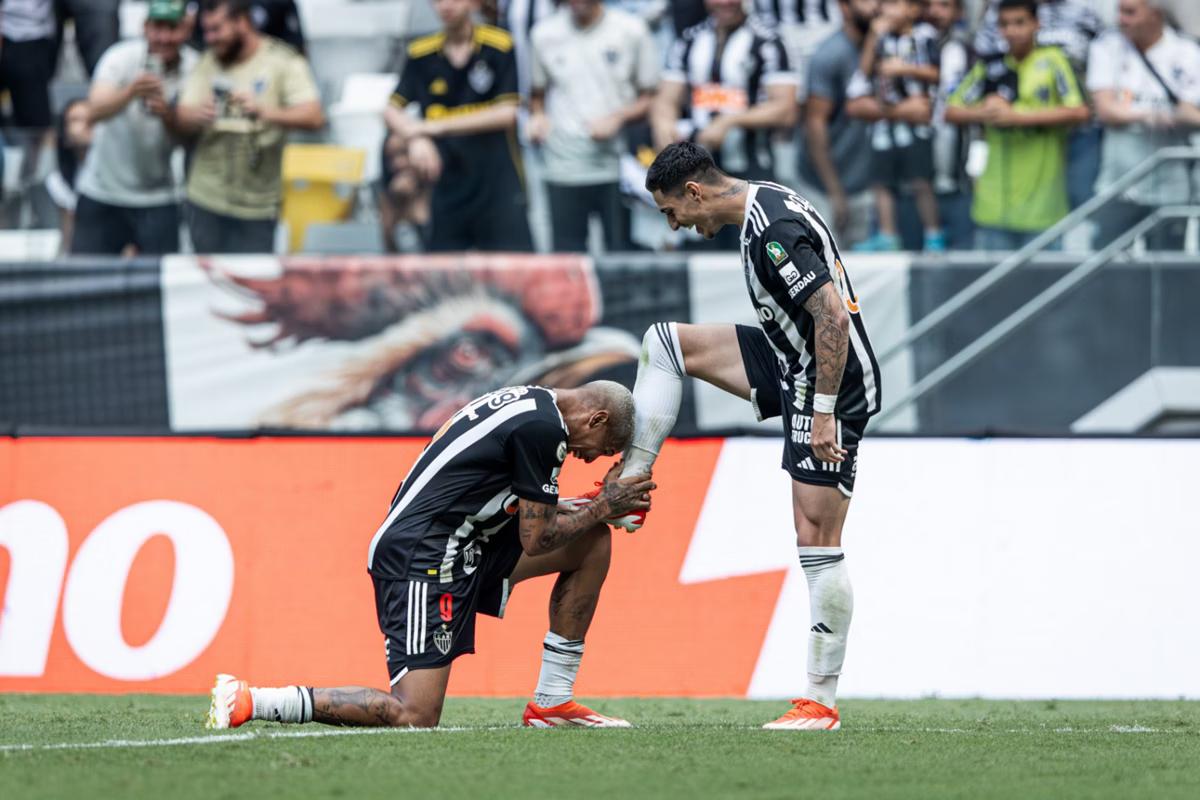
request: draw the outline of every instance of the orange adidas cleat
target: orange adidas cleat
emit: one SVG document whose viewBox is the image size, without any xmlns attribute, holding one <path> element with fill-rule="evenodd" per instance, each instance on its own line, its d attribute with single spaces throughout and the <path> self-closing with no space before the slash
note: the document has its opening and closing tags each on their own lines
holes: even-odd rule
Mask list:
<svg viewBox="0 0 1200 800">
<path fill-rule="evenodd" d="M 612 527 L 621 528 L 631 533 L 637 531 L 644 525 L 647 514 L 646 510 L 639 509 L 631 511 L 626 514 L 606 519 L 603 521 Z M 603 485 L 600 481 L 594 484 L 597 488 L 580 496 L 560 499 L 560 505 L 564 505 L 573 510 L 578 510 L 595 499 Z"/>
<path fill-rule="evenodd" d="M 831 708 L 810 699 L 801 698 L 792 700 L 793 707 L 778 719 L 762 726 L 766 729 L 781 730 L 839 730 L 840 726 L 840 716 L 836 707 Z"/>
<path fill-rule="evenodd" d="M 253 699 L 247 683 L 227 674 L 218 674 L 211 692 L 211 703 L 205 725 L 209 729 L 224 729 L 239 727 L 253 717 Z"/>
<path fill-rule="evenodd" d="M 541 707 L 532 702 L 528 703 L 524 712 L 522 722 L 524 726 L 541 728 L 560 727 L 631 728 L 631 724 L 625 720 L 600 714 L 589 708 L 573 701 L 569 701 L 549 708 Z"/>
</svg>

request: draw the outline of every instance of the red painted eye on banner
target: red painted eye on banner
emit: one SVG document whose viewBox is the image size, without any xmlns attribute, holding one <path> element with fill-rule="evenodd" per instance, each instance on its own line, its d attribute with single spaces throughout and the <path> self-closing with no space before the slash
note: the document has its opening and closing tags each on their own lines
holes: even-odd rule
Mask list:
<svg viewBox="0 0 1200 800">
<path fill-rule="evenodd" d="M 446 593 L 441 595 L 439 603 L 441 619 L 445 622 L 451 622 L 453 614 L 453 595 Z"/>
</svg>

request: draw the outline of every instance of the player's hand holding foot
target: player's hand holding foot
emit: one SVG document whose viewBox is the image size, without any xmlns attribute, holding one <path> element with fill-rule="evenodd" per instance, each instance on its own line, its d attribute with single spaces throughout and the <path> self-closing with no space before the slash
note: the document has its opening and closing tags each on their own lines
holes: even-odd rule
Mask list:
<svg viewBox="0 0 1200 800">
<path fill-rule="evenodd" d="M 604 522 L 613 527 L 621 528 L 631 533 L 637 531 L 644 524 L 646 516 L 650 508 L 650 494 L 656 487 L 649 473 L 621 478 L 619 476 L 625 462 L 621 461 L 616 463 L 607 473 L 603 482 L 596 483 L 597 489 L 577 497 L 560 499 L 560 505 L 572 510 L 577 510 L 602 498 L 610 504 L 610 513 L 604 518 Z M 632 502 L 628 508 L 613 505 L 614 500 L 618 503 Z"/>
<path fill-rule="evenodd" d="M 837 441 L 837 431 L 836 420 L 832 414 L 814 412 L 812 419 L 811 446 L 815 456 L 822 462 L 831 463 L 842 463 L 845 459 L 847 452 Z"/>
</svg>

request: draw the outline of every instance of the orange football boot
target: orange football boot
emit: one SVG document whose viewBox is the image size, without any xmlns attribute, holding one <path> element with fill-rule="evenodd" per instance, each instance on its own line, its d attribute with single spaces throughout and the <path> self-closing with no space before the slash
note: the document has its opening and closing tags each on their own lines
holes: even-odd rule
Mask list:
<svg viewBox="0 0 1200 800">
<path fill-rule="evenodd" d="M 524 726 L 541 728 L 562 727 L 628 728 L 633 727 L 627 720 L 603 715 L 574 701 L 567 702 L 548 708 L 541 707 L 532 702 L 528 703 L 524 712 L 522 722 Z"/>
<path fill-rule="evenodd" d="M 211 692 L 211 703 L 205 725 L 209 729 L 219 729 L 236 728 L 250 720 L 253 715 L 253 699 L 247 683 L 227 674 L 218 674 Z"/>
<path fill-rule="evenodd" d="M 762 726 L 766 729 L 783 730 L 838 730 L 840 726 L 840 716 L 836 707 L 831 708 L 810 699 L 802 698 L 792 700 L 793 707 L 778 719 Z"/>
</svg>

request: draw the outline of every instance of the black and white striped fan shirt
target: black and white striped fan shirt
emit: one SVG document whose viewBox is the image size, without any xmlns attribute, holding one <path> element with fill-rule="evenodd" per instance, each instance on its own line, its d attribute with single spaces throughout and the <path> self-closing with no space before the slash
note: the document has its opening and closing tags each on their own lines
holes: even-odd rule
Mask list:
<svg viewBox="0 0 1200 800">
<path fill-rule="evenodd" d="M 836 25 L 842 21 L 838 0 L 754 0 L 753 5 L 755 14 L 770 22 L 789 25 Z"/>
<path fill-rule="evenodd" d="M 850 420 L 866 419 L 881 410 L 881 374 L 863 323 L 857 298 L 830 229 L 808 201 L 784 186 L 766 182 L 749 182 L 741 238 L 741 252 L 747 287 L 761 326 L 783 366 L 786 378 L 796 385 L 796 398 L 804 397 L 804 411 L 811 414 L 816 374 L 813 318 L 803 306 L 810 296 L 825 283 L 832 283 L 850 311 L 849 346 L 835 411 L 838 418 Z"/>
<path fill-rule="evenodd" d="M 556 505 L 558 500 L 558 475 L 567 451 L 567 430 L 551 389 L 534 386 L 516 386 L 497 390 L 468 403 L 440 428 L 409 471 L 394 497 L 388 514 L 371 541 L 367 566 L 374 577 L 402 580 L 418 577 L 448 583 L 473 572 L 480 564 L 483 545 L 513 520 L 518 498 Z"/>
<path fill-rule="evenodd" d="M 690 121 L 693 131 L 704 130 L 719 114 L 739 112 L 765 100 L 768 86 L 782 84 L 798 86 L 798 76 L 790 68 L 787 53 L 777 32 L 755 17 L 750 17 L 722 39 L 712 17 L 686 30 L 674 43 L 668 52 L 662 80 L 682 83 L 686 87 Z M 729 132 L 719 153 L 713 154 L 723 170 L 740 175 L 770 173 L 772 165 L 768 131 L 736 128 Z"/>
</svg>

